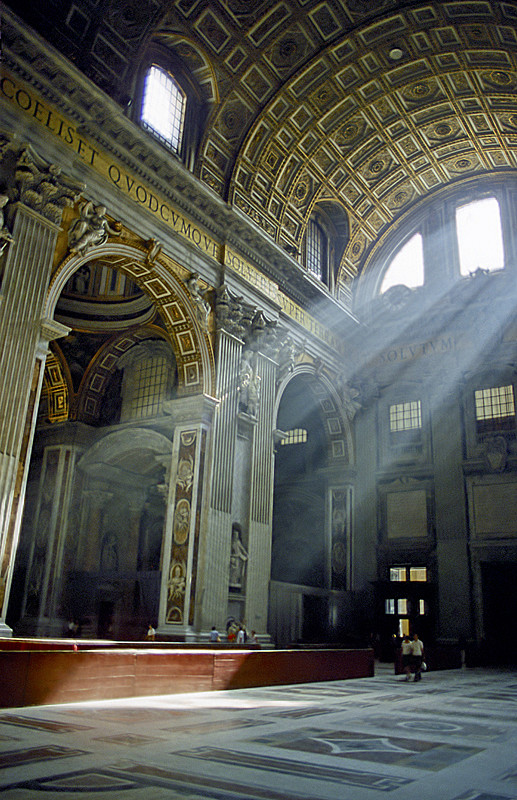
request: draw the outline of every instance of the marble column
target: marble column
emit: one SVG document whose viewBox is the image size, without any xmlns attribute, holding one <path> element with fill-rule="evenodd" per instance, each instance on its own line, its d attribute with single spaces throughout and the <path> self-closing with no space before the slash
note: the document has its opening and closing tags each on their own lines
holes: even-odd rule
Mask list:
<svg viewBox="0 0 517 800">
<path fill-rule="evenodd" d="M 27 147 L 15 154 L 7 148 L 2 155 L 10 152 L 10 161 L 4 164 L 9 186 L 7 194 L 11 201 L 7 207 L 5 218 L 10 240 L 2 255 L 3 261 L 0 314 L 0 372 L 3 377 L 0 387 L 0 598 L 3 602 L 0 620 L 0 634 L 7 635 L 11 633 L 5 622 L 10 584 L 19 531 L 19 512 L 23 504 L 22 494 L 30 452 L 27 446 L 27 434 L 32 428 L 32 412 L 37 408 L 42 377 L 42 360 L 35 371 L 41 340 L 45 338 L 43 330 L 42 310 L 51 275 L 52 262 L 63 208 L 73 203 L 81 187 L 61 175 L 60 169 L 43 161 L 31 148 Z"/>
<path fill-rule="evenodd" d="M 173 417 L 174 431 L 162 553 L 160 598 L 157 633 L 168 638 L 187 641 L 196 639 L 200 625 L 199 618 L 202 613 L 202 603 L 207 591 L 204 580 L 208 543 L 211 531 L 207 524 L 208 495 L 210 483 L 206 465 L 214 410 L 216 403 L 213 398 L 202 396 L 182 398 L 167 402 L 163 409 Z"/>
<path fill-rule="evenodd" d="M 237 428 L 238 398 L 238 380 L 240 361 L 242 350 L 242 340 L 225 330 L 220 330 L 218 343 L 217 388 L 218 405 L 214 421 L 212 456 L 210 468 L 212 481 L 211 485 L 208 529 L 205 544 L 204 575 L 204 596 L 199 623 L 202 630 L 208 632 L 213 624 L 223 631 L 226 623 L 227 611 L 232 522 L 232 500 Z"/>
<path fill-rule="evenodd" d="M 65 622 L 61 608 L 63 581 L 63 562 L 66 539 L 68 535 L 68 525 L 75 470 L 75 454 L 73 448 L 64 445 L 46 448 L 42 464 L 42 472 L 37 509 L 35 517 L 35 534 L 30 554 L 25 601 L 25 612 L 32 611 L 31 616 L 37 617 L 35 634 L 61 636 Z M 27 604 L 34 606 L 38 597 L 38 608 L 27 608 Z"/>
</svg>

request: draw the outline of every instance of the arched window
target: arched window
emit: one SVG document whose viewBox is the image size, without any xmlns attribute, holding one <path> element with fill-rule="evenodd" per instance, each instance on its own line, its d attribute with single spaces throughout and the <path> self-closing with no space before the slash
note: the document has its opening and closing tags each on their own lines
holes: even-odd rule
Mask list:
<svg viewBox="0 0 517 800">
<path fill-rule="evenodd" d="M 327 272 L 328 272 L 327 243 L 328 235 L 320 223 L 314 219 L 310 219 L 308 224 L 306 240 L 306 264 L 307 270 L 321 281 L 326 282 Z"/>
<path fill-rule="evenodd" d="M 386 271 L 381 286 L 380 291 L 381 295 L 394 285 L 403 285 L 413 289 L 424 284 L 424 266 L 422 237 L 420 233 L 416 233 L 400 248 L 390 262 Z"/>
<path fill-rule="evenodd" d="M 479 269 L 492 271 L 504 268 L 504 252 L 499 203 L 495 197 L 490 197 L 459 206 L 456 210 L 456 227 L 460 264 L 460 273 L 465 276 Z"/>
<path fill-rule="evenodd" d="M 184 125 L 186 101 L 186 96 L 172 75 L 157 65 L 152 65 L 147 72 L 144 83 L 141 112 L 141 123 L 165 144 L 176 152 L 180 150 Z"/>
<path fill-rule="evenodd" d="M 163 403 L 172 396 L 176 382 L 176 373 L 173 353 L 165 342 L 151 340 L 131 348 L 119 361 L 119 367 L 124 370 L 122 382 L 122 404 L 120 421 L 125 422 L 135 419 L 142 419 L 159 416 L 163 413 Z"/>
</svg>

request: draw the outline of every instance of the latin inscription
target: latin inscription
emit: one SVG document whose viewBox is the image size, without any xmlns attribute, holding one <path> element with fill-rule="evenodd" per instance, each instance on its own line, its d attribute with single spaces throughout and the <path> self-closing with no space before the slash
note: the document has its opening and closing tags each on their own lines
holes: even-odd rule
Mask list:
<svg viewBox="0 0 517 800">
<path fill-rule="evenodd" d="M 0 93 L 24 112 L 28 114 L 75 151 L 81 159 L 93 167 L 132 200 L 159 218 L 183 238 L 187 239 L 202 251 L 218 261 L 219 255 L 219 245 L 176 210 L 167 202 L 157 196 L 128 172 L 109 160 L 79 135 L 76 128 L 54 110 L 42 103 L 12 78 L 5 76 L 0 81 Z"/>
<path fill-rule="evenodd" d="M 406 361 L 426 356 L 437 354 L 441 354 L 454 351 L 456 348 L 456 343 L 453 337 L 449 337 L 410 345 L 405 345 L 391 349 L 380 355 L 380 361 L 385 364 Z"/>
<path fill-rule="evenodd" d="M 222 254 L 220 245 L 174 208 L 165 200 L 154 193 L 134 176 L 91 145 L 67 119 L 36 97 L 15 78 L 5 74 L 0 80 L 0 95 L 35 120 L 74 151 L 77 156 L 141 207 L 146 209 L 171 228 L 176 234 L 189 241 L 201 251 L 220 263 Z M 255 268 L 226 247 L 224 253 L 224 263 L 248 282 L 281 306 L 283 312 L 336 350 L 340 350 L 340 344 L 333 334 L 282 293 L 276 285 Z"/>
</svg>

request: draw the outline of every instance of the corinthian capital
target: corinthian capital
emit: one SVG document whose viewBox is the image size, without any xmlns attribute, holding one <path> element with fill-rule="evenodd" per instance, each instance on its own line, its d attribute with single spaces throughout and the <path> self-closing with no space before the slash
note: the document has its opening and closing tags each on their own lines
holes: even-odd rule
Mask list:
<svg viewBox="0 0 517 800">
<path fill-rule="evenodd" d="M 243 339 L 246 338 L 250 331 L 254 312 L 254 308 L 244 302 L 243 298 L 235 295 L 231 292 L 226 285 L 222 285 L 216 291 L 216 314 L 217 328 L 225 331 Z"/>
<path fill-rule="evenodd" d="M 19 152 L 14 171 L 13 187 L 9 191 L 9 197 L 14 202 L 19 202 L 38 212 L 47 219 L 56 224 L 60 224 L 63 208 L 72 206 L 82 191 L 83 185 L 63 175 L 60 167 L 50 164 L 36 154 L 32 147 L 27 145 Z"/>
</svg>

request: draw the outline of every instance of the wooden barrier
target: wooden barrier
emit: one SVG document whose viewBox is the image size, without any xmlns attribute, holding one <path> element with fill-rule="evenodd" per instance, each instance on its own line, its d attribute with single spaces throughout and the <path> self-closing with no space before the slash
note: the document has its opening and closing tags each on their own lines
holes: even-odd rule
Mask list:
<svg viewBox="0 0 517 800">
<path fill-rule="evenodd" d="M 75 650 L 71 649 L 1 649 L 0 707 L 4 708 L 166 694 L 232 689 L 367 677 L 374 675 L 374 656 L 372 650 L 297 650 L 161 649 L 149 648 Z"/>
</svg>

